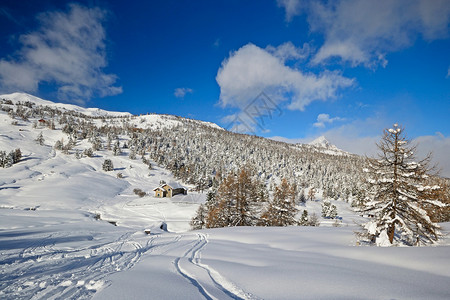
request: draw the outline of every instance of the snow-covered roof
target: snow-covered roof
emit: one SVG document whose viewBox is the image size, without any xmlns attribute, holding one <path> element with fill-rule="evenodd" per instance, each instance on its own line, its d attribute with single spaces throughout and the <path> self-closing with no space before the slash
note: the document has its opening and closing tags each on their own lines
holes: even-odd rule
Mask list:
<svg viewBox="0 0 450 300">
<path fill-rule="evenodd" d="M 165 184 L 166 185 L 167 185 L 174 189 L 181 188 L 186 188 L 180 184 L 176 182 L 173 181 Z"/>
</svg>

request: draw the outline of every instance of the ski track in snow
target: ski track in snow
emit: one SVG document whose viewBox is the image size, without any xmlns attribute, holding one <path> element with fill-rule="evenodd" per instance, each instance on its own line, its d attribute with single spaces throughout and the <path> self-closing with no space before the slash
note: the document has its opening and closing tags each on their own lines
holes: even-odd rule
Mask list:
<svg viewBox="0 0 450 300">
<path fill-rule="evenodd" d="M 110 274 L 133 267 L 140 259 L 142 255 L 152 249 L 154 239 L 149 239 L 144 246 L 137 242 L 130 240 L 132 232 L 128 232 L 111 243 L 101 243 L 94 246 L 76 249 L 55 249 L 55 242 L 66 237 L 55 233 L 38 238 L 28 247 L 22 250 L 19 254 L 3 252 L 0 259 L 0 289 L 1 293 L 0 298 L 5 299 L 86 299 L 91 298 L 96 291 L 102 288 L 107 284 L 103 279 Z"/>
<path fill-rule="evenodd" d="M 215 270 L 207 265 L 200 262 L 200 257 L 201 251 L 208 243 L 207 235 L 202 233 L 197 233 L 197 240 L 193 244 L 181 257 L 177 257 L 173 262 L 178 273 L 185 278 L 198 289 L 201 295 L 208 300 L 217 299 L 258 299 L 252 295 L 247 293 L 222 276 Z"/>
</svg>

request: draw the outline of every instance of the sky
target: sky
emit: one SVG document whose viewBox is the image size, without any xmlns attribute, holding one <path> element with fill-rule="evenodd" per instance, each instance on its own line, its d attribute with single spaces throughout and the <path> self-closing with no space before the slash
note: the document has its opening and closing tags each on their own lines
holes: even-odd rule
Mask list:
<svg viewBox="0 0 450 300">
<path fill-rule="evenodd" d="M 353 0 L 319 1 L 279 0 L 243 1 L 172 0 L 146 1 L 18 1 L 2 0 L 0 4 L 0 93 L 26 92 L 48 100 L 139 114 L 149 112 L 171 114 L 213 122 L 227 129 L 290 142 L 308 142 L 321 135 L 342 149 L 353 153 L 372 155 L 377 152 L 376 145 L 384 129 L 397 122 L 405 127 L 408 137 L 419 144 L 419 156 L 432 151 L 445 176 L 450 177 L 450 81 L 450 2 L 446 0 L 385 0 L 375 1 Z"/>
</svg>

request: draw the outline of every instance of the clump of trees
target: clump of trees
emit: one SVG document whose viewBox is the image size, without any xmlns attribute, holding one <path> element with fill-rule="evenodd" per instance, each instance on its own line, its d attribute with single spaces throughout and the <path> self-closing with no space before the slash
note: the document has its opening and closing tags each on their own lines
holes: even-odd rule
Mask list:
<svg viewBox="0 0 450 300">
<path fill-rule="evenodd" d="M 334 219 L 338 216 L 337 207 L 329 201 L 324 201 L 322 204 L 322 217 L 329 219 Z"/>
<path fill-rule="evenodd" d="M 21 160 L 22 156 L 22 154 L 20 148 L 16 148 L 18 149 L 13 150 L 8 153 L 5 151 L 0 151 L 0 167 L 7 168 L 11 167 L 13 164 L 17 163 Z"/>
<path fill-rule="evenodd" d="M 298 225 L 299 221 L 295 218 L 298 211 L 296 207 L 297 195 L 297 185 L 289 183 L 285 178 L 276 187 L 273 196 L 270 200 L 265 186 L 249 168 L 245 168 L 236 173 L 231 173 L 224 179 L 215 192 L 208 192 L 206 203 L 198 208 L 196 215 L 191 221 L 191 225 L 193 229 L 224 227 L 235 226 L 281 226 Z"/>
<path fill-rule="evenodd" d="M 378 158 L 368 158 L 365 171 L 368 176 L 367 184 L 369 188 L 365 198 L 359 210 L 373 216 L 372 220 L 365 224 L 365 235 L 378 245 L 390 245 L 396 242 L 411 245 L 417 245 L 437 242 L 440 235 L 439 226 L 431 220 L 427 212 L 427 208 L 438 208 L 446 206 L 437 197 L 442 188 L 437 185 L 430 185 L 430 173 L 432 169 L 430 165 L 430 155 L 421 160 L 417 160 L 415 156 L 416 147 L 411 145 L 410 141 L 406 138 L 404 130 L 400 125 L 394 124 L 393 128 L 384 130 L 384 134 L 381 140 L 377 145 L 380 151 Z"/>
</svg>

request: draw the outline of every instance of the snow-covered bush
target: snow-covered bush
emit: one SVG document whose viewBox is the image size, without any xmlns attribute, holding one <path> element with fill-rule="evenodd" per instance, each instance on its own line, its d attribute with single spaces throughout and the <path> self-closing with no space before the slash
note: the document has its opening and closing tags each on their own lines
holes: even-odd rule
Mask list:
<svg viewBox="0 0 450 300">
<path fill-rule="evenodd" d="M 329 219 L 335 219 L 338 215 L 337 211 L 337 207 L 335 205 L 328 201 L 324 201 L 322 205 L 322 217 Z"/>
<path fill-rule="evenodd" d="M 105 159 L 105 160 L 102 165 L 102 169 L 105 171 L 113 171 L 114 169 L 114 167 L 112 161 L 109 159 Z"/>
</svg>

